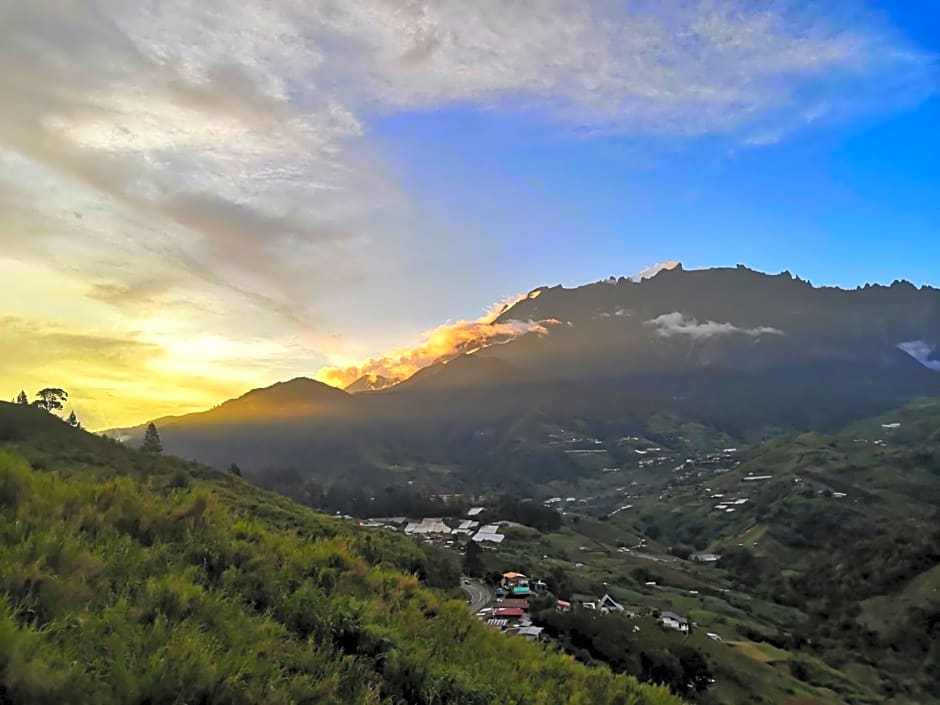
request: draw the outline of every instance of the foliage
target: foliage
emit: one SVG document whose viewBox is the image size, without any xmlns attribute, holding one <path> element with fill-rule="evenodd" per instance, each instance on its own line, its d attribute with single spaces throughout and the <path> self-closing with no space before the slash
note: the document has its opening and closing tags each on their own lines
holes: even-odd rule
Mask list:
<svg viewBox="0 0 940 705">
<path fill-rule="evenodd" d="M 68 393 L 64 390 L 60 388 L 44 388 L 37 392 L 33 405 L 51 413 L 60 410 L 64 409 L 64 403 L 68 398 Z"/>
<path fill-rule="evenodd" d="M 363 529 L 310 512 L 283 498 L 255 489 L 234 476 L 169 457 L 141 453 L 72 428 L 58 420 L 0 404 L 0 437 L 17 437 L 0 455 L 0 623 L 0 702 L 13 704 L 128 703 L 291 703 L 423 705 L 503 703 L 672 705 L 679 702 L 666 691 L 603 668 L 589 668 L 544 647 L 493 633 L 468 613 L 464 603 L 430 587 L 455 588 L 459 573 L 452 556 L 428 551 L 399 534 Z"/>
<path fill-rule="evenodd" d="M 141 450 L 146 453 L 158 454 L 163 451 L 159 433 L 154 423 L 148 423 Z"/>
<path fill-rule="evenodd" d="M 551 609 L 537 613 L 537 622 L 545 627 L 548 633 L 559 639 L 565 648 L 582 660 L 589 662 L 597 661 L 605 663 L 618 672 L 629 673 L 644 681 L 663 684 L 679 694 L 688 695 L 706 690 L 712 677 L 707 662 L 698 651 L 681 643 L 680 638 L 662 639 L 657 644 L 647 639 L 647 634 L 634 631 L 634 622 L 618 614 L 604 614 L 583 608 L 561 614 Z"/>
</svg>

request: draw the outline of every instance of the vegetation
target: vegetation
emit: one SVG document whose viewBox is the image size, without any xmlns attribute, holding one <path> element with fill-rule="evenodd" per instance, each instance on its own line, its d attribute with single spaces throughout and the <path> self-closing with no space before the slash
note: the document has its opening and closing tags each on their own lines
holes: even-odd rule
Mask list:
<svg viewBox="0 0 940 705">
<path fill-rule="evenodd" d="M 141 450 L 146 453 L 156 454 L 161 453 L 163 449 L 158 431 L 154 423 L 148 423 Z"/>
<path fill-rule="evenodd" d="M 643 681 L 661 683 L 670 687 L 674 692 L 688 696 L 704 693 L 713 681 L 713 676 L 705 659 L 700 652 L 684 643 L 680 635 L 667 633 L 659 629 L 652 620 L 644 620 L 642 625 L 617 613 L 609 614 L 580 609 L 562 614 L 550 608 L 537 613 L 536 620 L 551 635 L 560 640 L 565 649 L 587 663 L 604 663 L 619 672 L 632 674 Z"/>
<path fill-rule="evenodd" d="M 494 634 L 469 614 L 463 601 L 448 598 L 458 575 L 451 555 L 427 551 L 401 536 L 382 531 L 370 532 L 312 513 L 283 498 L 255 489 L 235 476 L 169 457 L 136 451 L 86 433 L 28 407 L 0 405 L 0 702 L 13 703 L 331 703 L 410 704 L 554 703 L 671 705 L 678 702 L 666 689 L 647 686 L 605 668 L 587 667 L 542 646 Z"/>
<path fill-rule="evenodd" d="M 33 403 L 33 405 L 46 411 L 51 412 L 62 410 L 64 407 L 64 402 L 68 400 L 68 393 L 64 390 L 60 388 L 44 388 L 37 392 L 36 399 Z"/>
</svg>

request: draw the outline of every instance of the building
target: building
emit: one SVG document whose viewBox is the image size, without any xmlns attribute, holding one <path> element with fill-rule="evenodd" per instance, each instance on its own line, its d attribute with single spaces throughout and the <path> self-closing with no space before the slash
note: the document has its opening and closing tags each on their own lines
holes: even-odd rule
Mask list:
<svg viewBox="0 0 940 705">
<path fill-rule="evenodd" d="M 502 598 L 496 600 L 494 607 L 497 608 L 515 608 L 528 609 L 528 600 L 524 598 Z"/>
<path fill-rule="evenodd" d="M 597 603 L 596 608 L 603 613 L 620 612 L 624 612 L 625 608 L 619 603 L 612 598 L 609 594 L 605 594 Z"/>
<path fill-rule="evenodd" d="M 537 640 L 541 637 L 543 629 L 542 627 L 532 626 L 525 626 L 511 632 L 509 632 L 528 639 Z"/>
<path fill-rule="evenodd" d="M 670 611 L 666 611 L 661 613 L 659 620 L 660 625 L 666 628 L 674 629 L 686 634 L 690 633 L 691 629 L 691 623 L 687 618 Z"/>
<path fill-rule="evenodd" d="M 713 563 L 718 561 L 721 557 L 720 555 L 711 553 L 697 553 L 690 556 L 691 560 L 704 563 Z"/>
<path fill-rule="evenodd" d="M 525 613 L 522 608 L 498 608 L 493 611 L 493 617 L 499 619 L 506 619 L 510 621 L 518 621 L 522 619 Z"/>
<path fill-rule="evenodd" d="M 411 522 L 405 527 L 404 532 L 410 535 L 425 535 L 436 534 L 443 535 L 452 533 L 450 528 L 444 522 L 442 518 L 425 518 L 418 522 Z"/>
<path fill-rule="evenodd" d="M 528 578 L 524 574 L 510 571 L 502 575 L 501 587 L 510 595 L 514 597 L 528 597 L 531 591 Z"/>
<path fill-rule="evenodd" d="M 567 601 L 558 599 L 556 602 L 556 611 L 563 613 L 571 611 L 572 607 L 571 603 Z"/>
</svg>

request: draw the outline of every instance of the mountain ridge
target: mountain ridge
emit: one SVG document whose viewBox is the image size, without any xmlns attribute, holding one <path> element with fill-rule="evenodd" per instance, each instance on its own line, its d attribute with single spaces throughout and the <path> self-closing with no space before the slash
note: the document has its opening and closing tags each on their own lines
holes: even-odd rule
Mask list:
<svg viewBox="0 0 940 705">
<path fill-rule="evenodd" d="M 225 468 L 237 453 L 254 473 L 294 467 L 302 477 L 395 479 L 388 467 L 408 467 L 412 480 L 461 488 L 469 484 L 539 481 L 539 474 L 578 473 L 577 468 L 544 440 L 558 430 L 582 424 L 603 441 L 642 431 L 656 415 L 672 419 L 671 424 L 696 423 L 746 441 L 784 430 L 830 429 L 926 395 L 940 394 L 940 374 L 933 368 L 934 352 L 940 345 L 940 291 L 903 282 L 847 289 L 814 286 L 785 272 L 771 276 L 742 267 L 698 270 L 675 267 L 638 282 L 624 278 L 568 289 L 557 287 L 536 289 L 497 316 L 493 324 L 514 320 L 552 321 L 543 334 L 531 333 L 424 367 L 408 379 L 383 389 L 353 394 L 304 378 L 256 390 L 202 413 L 158 422 L 166 448 Z M 134 441 L 142 438 L 142 427 L 121 430 L 120 437 Z"/>
</svg>

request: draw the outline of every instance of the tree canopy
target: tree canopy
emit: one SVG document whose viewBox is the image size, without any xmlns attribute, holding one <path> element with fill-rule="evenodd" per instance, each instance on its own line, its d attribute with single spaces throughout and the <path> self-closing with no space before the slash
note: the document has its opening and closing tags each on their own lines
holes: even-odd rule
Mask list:
<svg viewBox="0 0 940 705">
<path fill-rule="evenodd" d="M 36 398 L 33 402 L 34 406 L 41 408 L 51 413 L 64 409 L 64 404 L 68 399 L 68 393 L 64 390 L 60 388 L 45 388 L 40 390 L 36 394 Z"/>
</svg>

